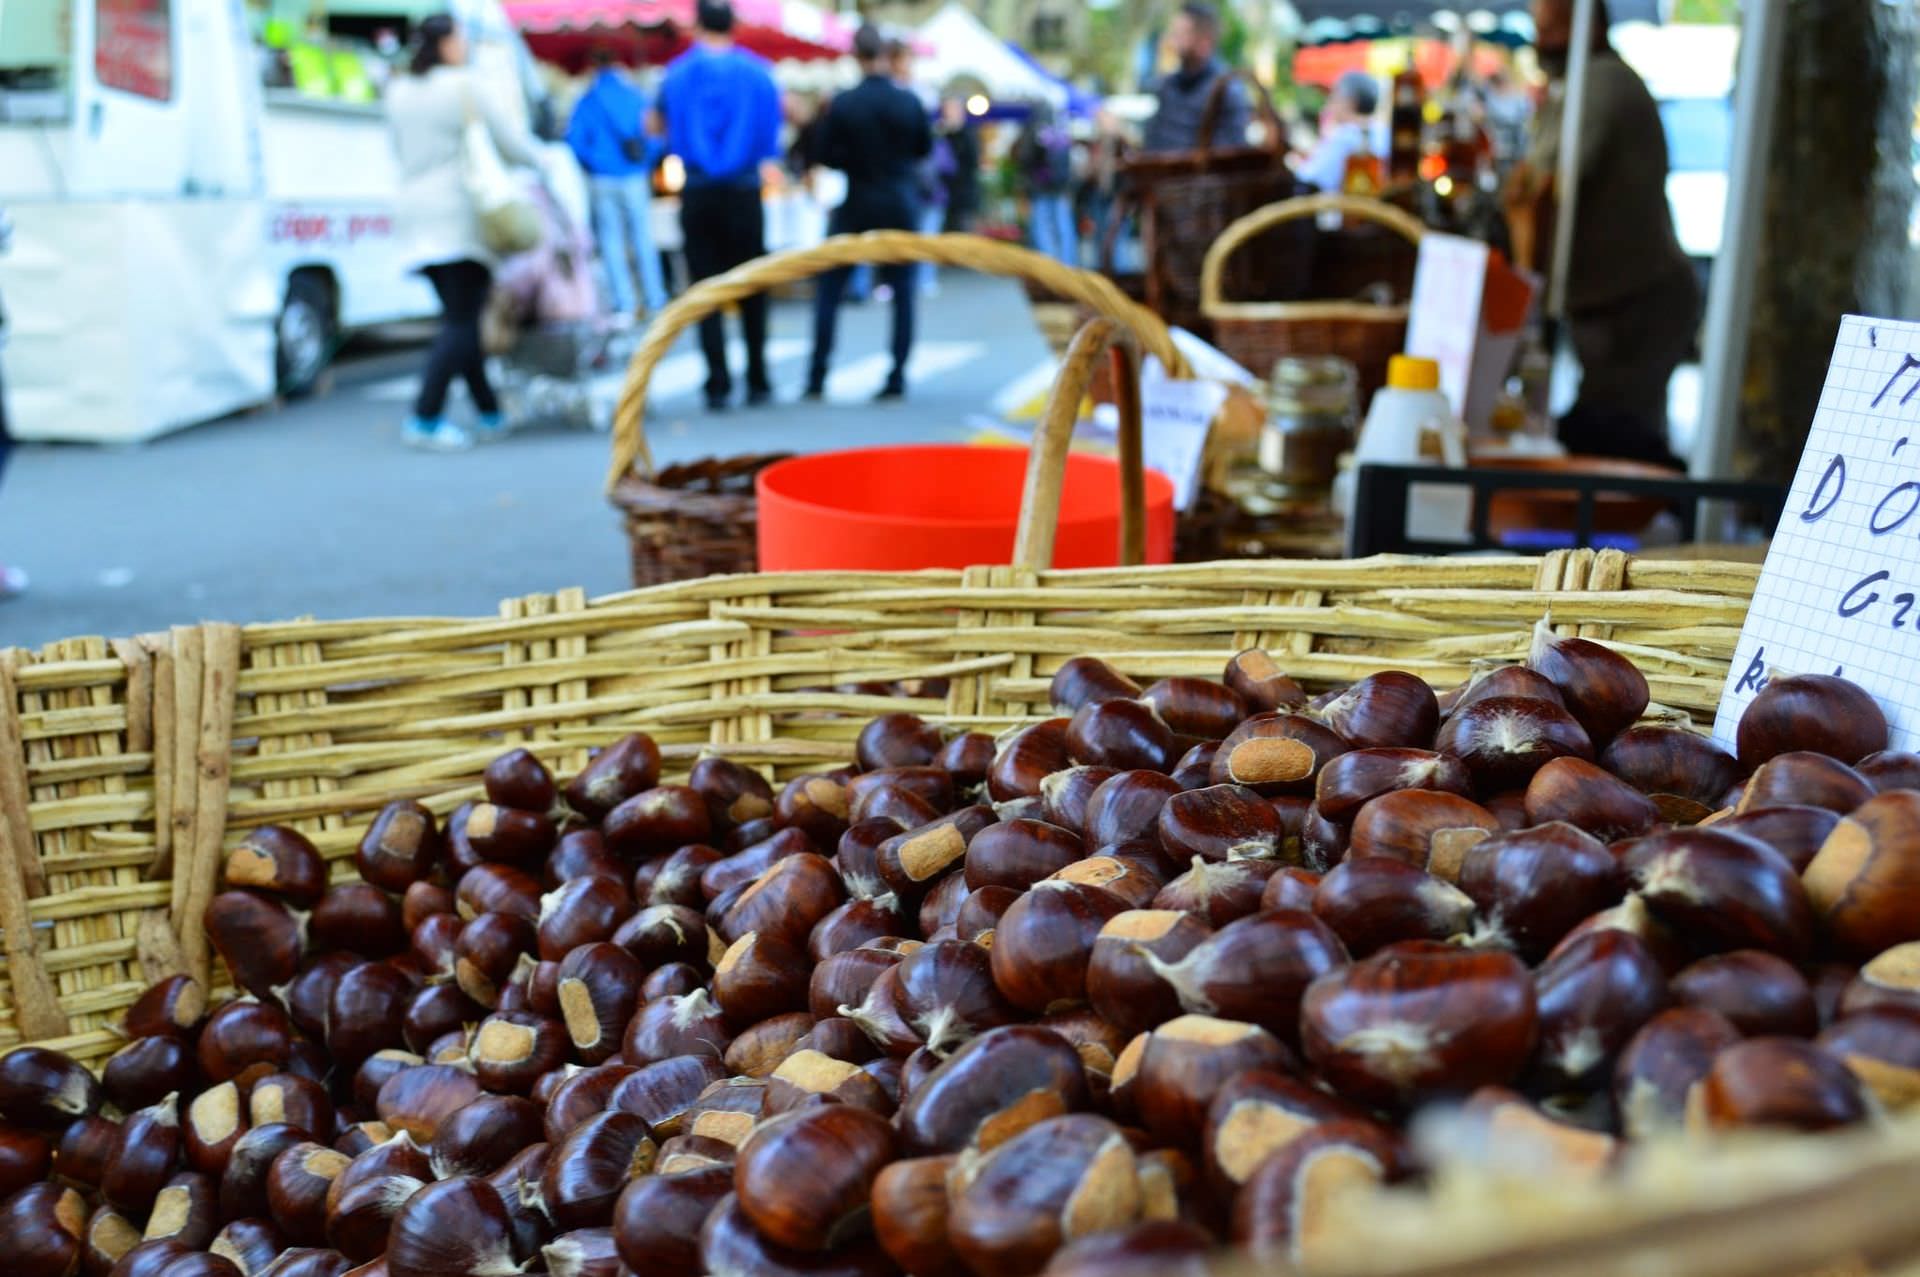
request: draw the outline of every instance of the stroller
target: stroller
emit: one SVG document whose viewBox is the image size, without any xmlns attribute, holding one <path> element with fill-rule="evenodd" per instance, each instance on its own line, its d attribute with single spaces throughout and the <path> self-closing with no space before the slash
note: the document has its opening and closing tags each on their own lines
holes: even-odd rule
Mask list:
<svg viewBox="0 0 1920 1277">
<path fill-rule="evenodd" d="M 593 243 L 584 214 L 571 211 L 555 193 L 551 181 L 530 182 L 530 194 L 546 230 L 540 245 L 501 264 L 482 330 L 507 416 L 515 427 L 556 425 L 609 429 L 616 386 L 598 394 L 595 374 L 613 366 L 610 347 L 615 332 L 600 300 L 593 264 Z"/>
</svg>

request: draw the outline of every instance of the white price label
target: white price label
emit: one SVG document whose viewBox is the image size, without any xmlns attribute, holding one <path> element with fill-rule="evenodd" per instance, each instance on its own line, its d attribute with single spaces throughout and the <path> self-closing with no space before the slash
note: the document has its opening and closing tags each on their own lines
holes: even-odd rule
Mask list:
<svg viewBox="0 0 1920 1277">
<path fill-rule="evenodd" d="M 1739 717 L 1773 674 L 1840 674 L 1872 693 L 1888 717 L 1894 749 L 1920 748 L 1920 574 L 1920 324 L 1848 316 L 1843 319 L 1814 421 L 1736 648 L 1715 721 L 1714 737 L 1731 747 Z"/>
<path fill-rule="evenodd" d="M 1228 387 L 1218 382 L 1203 380 L 1178 380 L 1168 377 L 1156 359 L 1149 358 L 1142 371 L 1142 452 L 1145 465 L 1168 476 L 1174 484 L 1176 509 L 1188 509 L 1200 483 L 1206 441 L 1214 421 L 1225 402 Z"/>
</svg>

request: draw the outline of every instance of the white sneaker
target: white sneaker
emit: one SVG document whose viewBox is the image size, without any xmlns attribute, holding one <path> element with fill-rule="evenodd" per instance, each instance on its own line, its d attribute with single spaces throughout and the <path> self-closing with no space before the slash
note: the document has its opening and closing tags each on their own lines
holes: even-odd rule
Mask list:
<svg viewBox="0 0 1920 1277">
<path fill-rule="evenodd" d="M 429 421 L 410 417 L 402 429 L 402 441 L 408 446 L 431 451 L 450 452 L 463 451 L 472 447 L 473 441 L 467 432 L 457 424 L 444 420 Z"/>
</svg>

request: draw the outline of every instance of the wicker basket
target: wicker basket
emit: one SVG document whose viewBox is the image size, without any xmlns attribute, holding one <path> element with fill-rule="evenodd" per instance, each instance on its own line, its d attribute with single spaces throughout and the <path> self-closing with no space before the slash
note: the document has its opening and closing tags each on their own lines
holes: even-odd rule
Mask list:
<svg viewBox="0 0 1920 1277">
<path fill-rule="evenodd" d="M 1404 304 L 1380 305 L 1351 301 L 1226 301 L 1223 296 L 1230 261 L 1249 241 L 1279 225 L 1331 212 L 1384 225 L 1416 244 L 1425 230 L 1413 216 L 1378 201 L 1333 193 L 1289 199 L 1267 206 L 1234 222 L 1209 247 L 1200 274 L 1201 308 L 1213 326 L 1213 342 L 1257 376 L 1265 378 L 1279 359 L 1291 355 L 1337 355 L 1355 363 L 1362 405 L 1384 383 L 1388 359 L 1404 347 L 1408 310 Z"/>
<path fill-rule="evenodd" d="M 706 459 L 670 467 L 648 477 L 635 472 L 624 477 L 615 487 L 610 498 L 623 513 L 631 548 L 632 580 L 636 588 L 705 576 L 756 570 L 757 502 L 754 483 L 760 470 L 791 454 L 773 453 Z"/>
</svg>

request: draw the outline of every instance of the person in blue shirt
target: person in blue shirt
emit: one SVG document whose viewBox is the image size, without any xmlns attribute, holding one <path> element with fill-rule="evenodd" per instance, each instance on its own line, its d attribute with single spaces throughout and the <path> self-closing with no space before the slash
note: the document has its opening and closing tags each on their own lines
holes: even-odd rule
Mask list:
<svg viewBox="0 0 1920 1277">
<path fill-rule="evenodd" d="M 779 161 L 782 118 L 780 97 L 766 61 L 735 46 L 731 34 L 735 15 L 728 0 L 698 0 L 694 45 L 671 64 L 659 96 L 658 111 L 668 150 L 679 157 L 686 173 L 681 212 L 688 271 L 695 280 L 723 273 L 765 253 L 762 167 Z M 771 402 L 772 392 L 765 361 L 767 298 L 762 294 L 744 300 L 739 307 L 746 348 L 747 403 L 751 406 Z M 707 365 L 706 399 L 709 410 L 723 411 L 730 401 L 732 384 L 721 317 L 713 314 L 700 323 L 700 337 Z"/>
<path fill-rule="evenodd" d="M 1374 128 L 1379 93 L 1376 81 L 1365 71 L 1354 70 L 1343 74 L 1337 81 L 1321 115 L 1319 140 L 1295 171 L 1301 180 L 1321 191 L 1339 192 L 1344 189 L 1349 164 L 1353 157 L 1376 154 Z"/>
<path fill-rule="evenodd" d="M 648 311 L 658 312 L 669 300 L 661 257 L 654 242 L 651 223 L 651 175 L 659 156 L 659 143 L 647 133 L 647 99 L 614 62 L 611 52 L 603 47 L 593 50 L 594 77 L 573 110 L 567 130 L 567 142 L 589 178 L 595 230 L 615 312 L 632 317 L 643 301 Z M 636 267 L 640 294 L 635 291 Z"/>
</svg>

